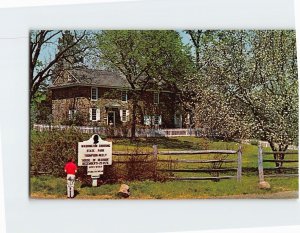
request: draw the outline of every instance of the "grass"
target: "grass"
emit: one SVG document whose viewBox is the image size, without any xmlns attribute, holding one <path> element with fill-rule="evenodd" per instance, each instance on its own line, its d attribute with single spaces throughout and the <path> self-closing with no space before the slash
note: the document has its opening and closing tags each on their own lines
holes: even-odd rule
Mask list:
<svg viewBox="0 0 300 233">
<path fill-rule="evenodd" d="M 127 183 L 130 187 L 131 194 L 130 199 L 171 199 L 220 198 L 229 197 L 234 194 L 236 198 L 241 198 L 246 195 L 251 198 L 263 195 L 271 195 L 274 193 L 298 190 L 298 179 L 294 178 L 288 179 L 288 183 L 286 179 L 273 178 L 268 180 L 273 187 L 269 190 L 262 190 L 258 188 L 257 177 L 243 177 L 242 181 L 238 182 L 235 180 L 224 180 L 220 182 L 204 181 L 179 181 L 157 182 L 152 181 L 136 182 L 129 182 Z M 46 176 L 31 177 L 31 196 L 37 198 L 66 198 L 65 187 L 66 182 L 65 179 Z M 84 187 L 81 182 L 76 181 L 75 188 L 77 192 L 76 198 L 81 199 L 117 199 L 121 198 L 117 194 L 120 184 L 106 184 L 99 187 Z"/>
<path fill-rule="evenodd" d="M 220 182 L 206 181 L 171 181 L 163 182 L 145 181 L 125 182 L 130 186 L 131 194 L 131 199 L 183 199 L 206 198 L 217 198 L 234 196 L 238 198 L 250 195 L 249 198 L 257 196 L 266 196 L 281 192 L 298 190 L 298 178 L 278 178 L 266 179 L 271 185 L 271 190 L 260 190 L 258 187 L 258 176 L 256 172 L 244 172 L 253 169 L 257 169 L 257 160 L 258 146 L 249 144 L 242 144 L 243 175 L 242 181 L 238 183 L 235 179 L 229 180 L 221 180 Z M 209 149 L 226 150 L 238 150 L 239 144 L 235 142 L 211 141 L 203 138 L 189 137 L 175 137 L 173 138 L 139 138 L 134 144 L 128 139 L 113 139 L 113 151 L 132 151 L 136 150 L 138 145 L 139 150 L 144 152 L 153 150 L 152 146 L 157 145 L 159 151 L 182 150 L 205 150 Z M 66 186 L 66 179 L 49 176 L 38 176 L 30 178 L 31 190 L 31 196 L 35 198 L 65 198 Z M 93 187 L 85 186 L 77 180 L 75 187 L 78 193 L 76 198 L 89 199 L 118 199 L 117 194 L 120 184 L 106 184 L 99 187 Z M 170 159 L 213 159 L 212 155 L 194 155 L 174 156 L 166 156 L 160 155 L 159 158 Z M 209 168 L 210 164 L 175 164 L 176 168 Z M 210 174 L 176 173 L 176 176 L 210 176 Z M 236 164 L 223 164 L 222 168 L 229 167 L 236 167 Z M 288 159 L 298 159 L 298 155 L 288 155 Z M 275 167 L 275 163 L 263 163 L 267 167 Z M 226 159 L 236 159 L 236 155 L 229 155 Z M 113 161 L 125 159 L 124 157 L 115 157 Z M 283 166 L 297 166 L 293 163 L 288 163 Z M 223 175 L 236 175 L 233 171 Z M 162 164 L 159 168 L 166 168 L 167 164 Z M 271 151 L 270 148 L 264 148 L 264 151 Z M 265 157 L 271 159 L 273 155 L 268 155 Z"/>
<path fill-rule="evenodd" d="M 132 151 L 139 147 L 139 150 L 147 152 L 152 152 L 153 148 L 152 147 L 153 145 L 157 145 L 159 151 L 178 150 L 213 150 L 211 149 L 220 150 L 238 150 L 240 144 L 236 142 L 212 141 L 204 138 L 190 137 L 174 137 L 170 138 L 148 138 L 146 139 L 142 138 L 137 140 L 135 144 L 131 143 L 129 139 L 113 139 L 113 151 Z M 245 168 L 257 168 L 257 163 L 258 148 L 256 145 L 246 144 L 242 144 L 243 166 Z M 210 155 L 185 155 L 185 159 L 200 159 L 211 158 Z M 297 159 L 299 155 L 286 155 L 287 159 Z M 274 167 L 274 163 L 265 163 L 264 165 L 267 167 Z M 286 163 L 285 166 L 295 166 L 295 164 L 290 163 Z M 265 158 L 268 159 L 272 159 L 272 155 L 266 155 Z M 271 148 L 263 148 L 263 151 L 271 151 Z M 229 155 L 228 159 L 232 158 L 236 155 Z M 178 158 L 178 156 L 173 156 L 170 158 Z M 160 158 L 168 158 L 169 156 L 162 157 Z"/>
<path fill-rule="evenodd" d="M 113 151 L 131 151 L 135 150 L 138 145 L 140 151 L 148 152 L 152 152 L 152 146 L 157 145 L 159 151 L 178 150 L 207 150 L 211 149 L 220 150 L 238 150 L 240 144 L 235 142 L 211 141 L 203 138 L 189 137 L 176 137 L 172 138 L 150 138 L 146 140 L 140 138 L 134 146 L 128 139 L 115 139 L 113 142 Z M 257 167 L 257 155 L 258 151 L 257 146 L 245 144 L 242 145 L 243 157 L 243 167 Z M 184 159 L 212 159 L 214 155 L 184 155 Z M 198 166 L 194 164 L 178 164 L 176 168 L 182 168 L 183 165 L 187 168 L 195 168 Z M 183 158 L 183 156 L 180 157 L 176 155 L 171 156 L 159 156 L 160 159 L 175 159 Z M 229 155 L 226 159 L 236 159 L 236 155 Z M 225 167 L 232 166 L 232 164 L 226 164 Z M 215 155 L 216 158 L 220 157 L 219 155 Z"/>
</svg>

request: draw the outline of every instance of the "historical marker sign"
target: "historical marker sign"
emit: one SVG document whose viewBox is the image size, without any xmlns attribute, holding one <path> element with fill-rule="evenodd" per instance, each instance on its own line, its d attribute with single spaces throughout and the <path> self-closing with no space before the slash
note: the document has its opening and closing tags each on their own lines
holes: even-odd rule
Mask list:
<svg viewBox="0 0 300 233">
<path fill-rule="evenodd" d="M 89 140 L 81 142 L 78 143 L 78 166 L 87 166 L 87 175 L 91 175 L 93 179 L 93 186 L 97 186 L 97 177 L 98 179 L 102 173 L 103 175 L 104 166 L 107 165 L 111 165 L 112 163 L 112 142 L 105 141 L 101 139 L 99 135 L 95 134 Z"/>
</svg>

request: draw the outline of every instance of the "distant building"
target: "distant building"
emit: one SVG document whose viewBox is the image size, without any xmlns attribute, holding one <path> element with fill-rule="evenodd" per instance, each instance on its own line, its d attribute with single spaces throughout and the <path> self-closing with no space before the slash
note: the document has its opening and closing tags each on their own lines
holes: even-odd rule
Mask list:
<svg viewBox="0 0 300 233">
<path fill-rule="evenodd" d="M 54 124 L 65 124 L 77 118 L 81 125 L 92 125 L 103 126 L 107 125 L 119 127 L 123 125 L 130 124 L 132 116 L 132 92 L 130 86 L 125 77 L 111 71 L 84 69 L 78 70 L 66 71 L 61 75 L 56 78 L 50 88 L 52 95 L 52 115 Z M 158 88 L 154 89 L 148 88 L 138 101 L 137 118 L 137 126 L 163 128 L 182 128 L 183 124 L 184 114 L 180 106 L 178 99 L 178 95 L 172 91 L 165 88 Z"/>
</svg>

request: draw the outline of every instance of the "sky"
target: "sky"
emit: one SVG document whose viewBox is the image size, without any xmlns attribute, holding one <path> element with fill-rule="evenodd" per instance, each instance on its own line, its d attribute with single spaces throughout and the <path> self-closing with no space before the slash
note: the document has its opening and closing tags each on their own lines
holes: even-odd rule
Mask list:
<svg viewBox="0 0 300 233">
<path fill-rule="evenodd" d="M 178 33 L 179 31 L 181 38 L 182 36 L 182 42 L 185 44 L 189 44 L 190 43 L 190 39 L 188 35 L 181 30 L 178 30 Z"/>
<path fill-rule="evenodd" d="M 55 55 L 57 48 L 55 45 L 51 44 L 50 44 L 46 46 L 41 50 L 41 51 L 39 59 L 44 63 L 45 63 L 55 56 Z M 182 39 L 182 41 L 184 44 L 188 44 L 190 41 L 188 35 L 181 30 L 177 30 L 179 33 Z M 57 36 L 55 39 L 54 37 L 52 42 L 54 42 L 59 38 Z M 99 31 L 100 30 L 95 30 L 95 32 Z"/>
</svg>

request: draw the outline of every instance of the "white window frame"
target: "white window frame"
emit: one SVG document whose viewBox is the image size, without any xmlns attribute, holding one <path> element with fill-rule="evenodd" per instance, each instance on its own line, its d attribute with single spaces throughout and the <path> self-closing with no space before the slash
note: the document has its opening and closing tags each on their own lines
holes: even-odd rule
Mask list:
<svg viewBox="0 0 300 233">
<path fill-rule="evenodd" d="M 90 121 L 95 121 L 93 122 L 97 121 L 100 121 L 100 109 L 98 108 L 93 108 L 95 107 L 91 108 L 90 109 Z M 95 118 L 92 117 L 95 116 Z"/>
<path fill-rule="evenodd" d="M 71 80 L 73 79 L 69 76 L 71 75 L 68 75 L 67 80 L 69 82 L 73 81 Z"/>
<path fill-rule="evenodd" d="M 162 116 L 160 115 L 155 115 L 151 118 L 153 119 L 153 125 L 158 126 L 162 125 Z"/>
<path fill-rule="evenodd" d="M 97 121 L 97 108 L 91 108 L 91 120 L 93 121 Z"/>
<path fill-rule="evenodd" d="M 76 109 L 69 109 L 68 118 L 69 120 L 73 120 L 75 115 L 77 111 Z"/>
<path fill-rule="evenodd" d="M 159 115 L 155 115 L 153 116 L 154 120 L 154 125 L 159 125 Z"/>
<path fill-rule="evenodd" d="M 160 93 L 158 92 L 154 92 L 153 95 L 153 103 L 155 104 L 159 104 L 160 97 Z M 157 103 L 156 100 L 156 98 L 157 99 Z M 156 97 L 157 95 L 157 98 Z"/>
<path fill-rule="evenodd" d="M 151 116 L 149 115 L 144 115 L 144 125 L 150 126 L 151 124 Z"/>
<path fill-rule="evenodd" d="M 121 101 L 124 102 L 128 102 L 128 94 L 127 90 L 122 90 L 121 93 Z M 125 99 L 127 100 L 123 100 L 123 93 L 125 93 L 125 97 L 127 97 Z"/>
<path fill-rule="evenodd" d="M 120 116 L 121 122 L 128 122 L 129 120 L 129 110 L 121 109 L 120 112 Z"/>
<path fill-rule="evenodd" d="M 91 101 L 97 101 L 98 99 L 98 88 L 96 87 L 91 87 Z M 96 96 L 97 97 L 93 98 L 93 90 L 96 90 L 95 94 Z"/>
</svg>

